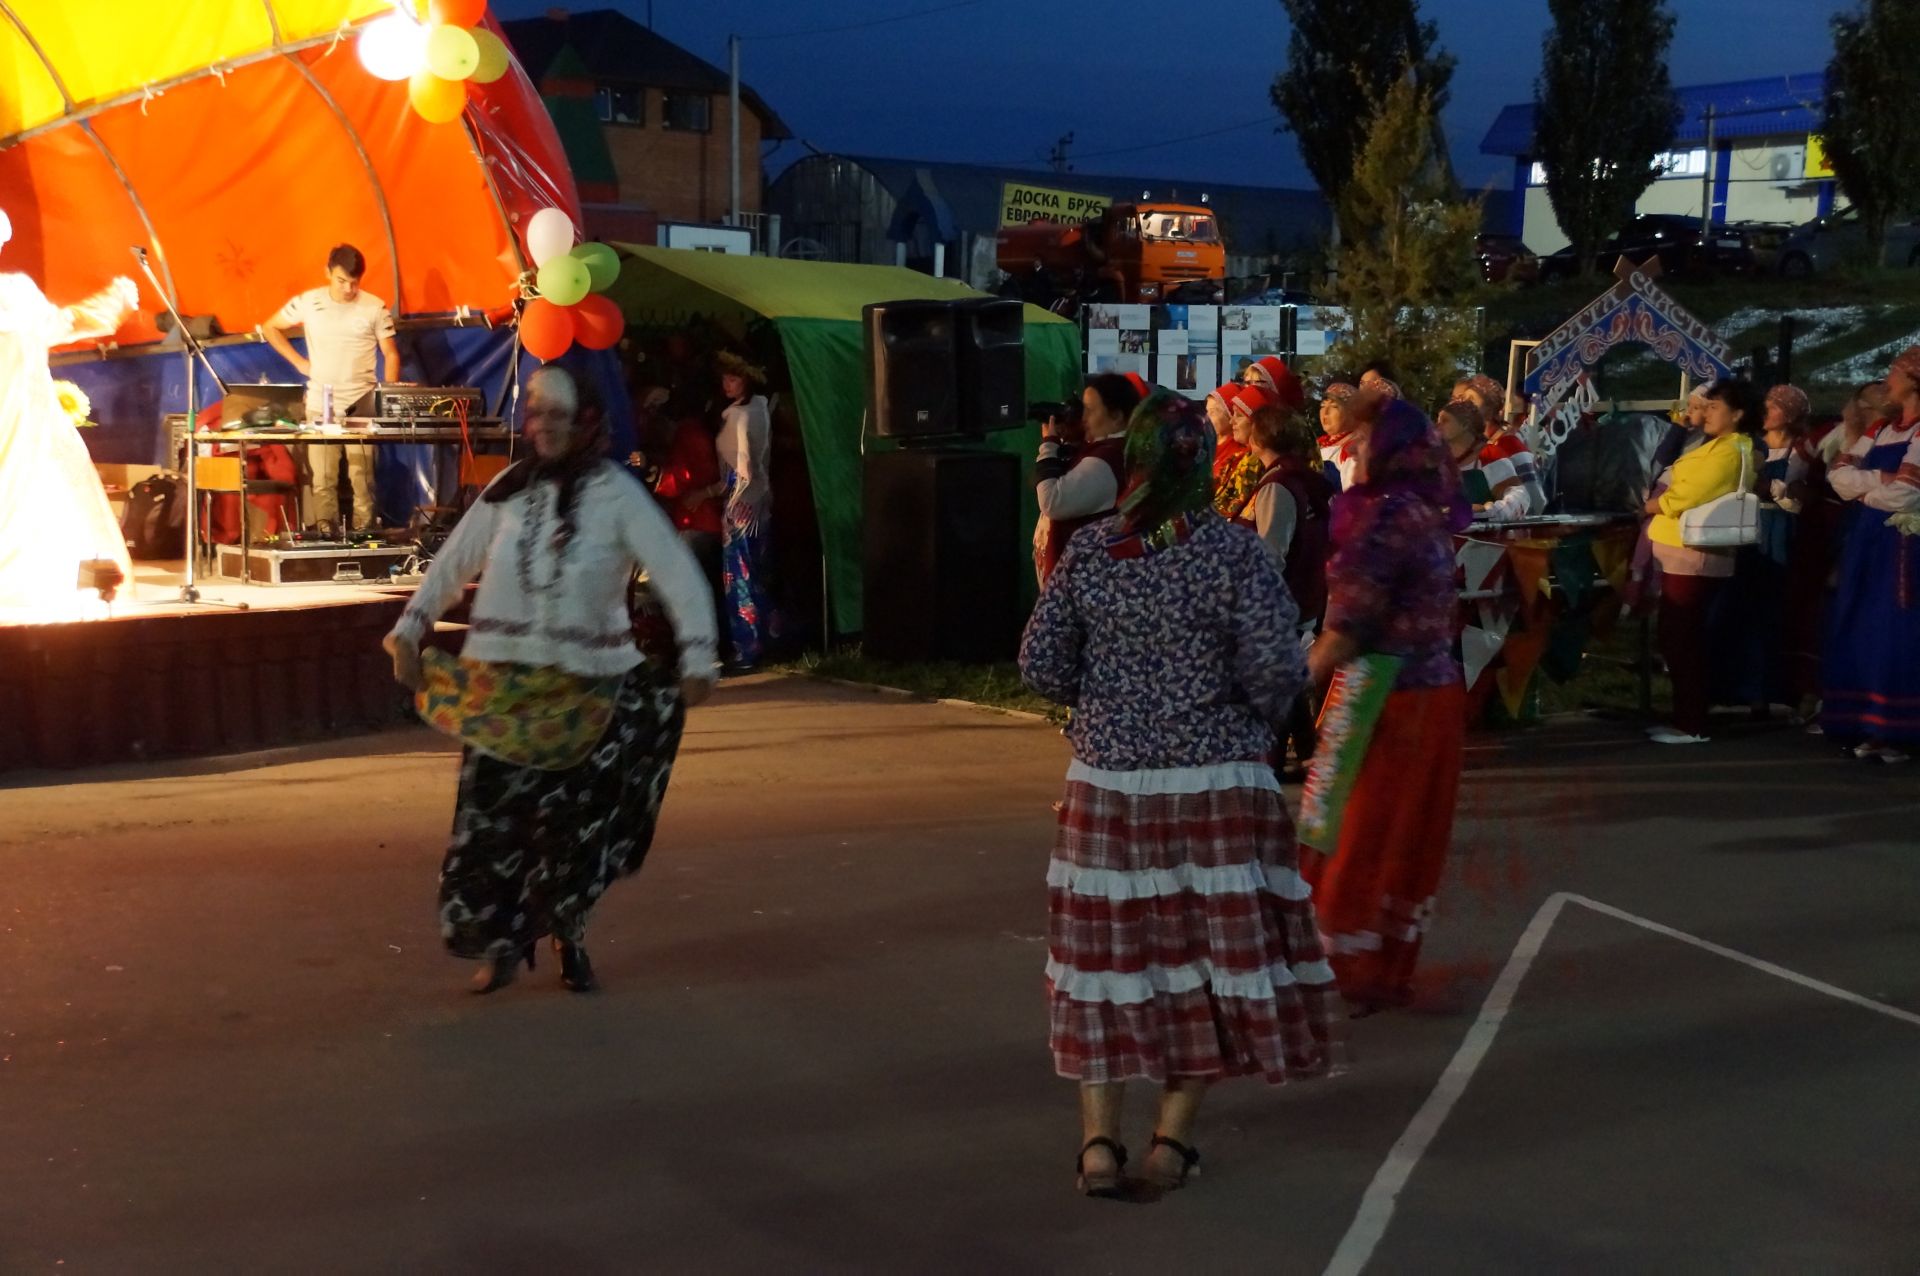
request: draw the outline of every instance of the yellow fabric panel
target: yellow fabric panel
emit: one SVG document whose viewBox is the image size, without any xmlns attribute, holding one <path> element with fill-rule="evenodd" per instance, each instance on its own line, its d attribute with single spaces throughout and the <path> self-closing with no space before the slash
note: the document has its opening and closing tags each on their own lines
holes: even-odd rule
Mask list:
<svg viewBox="0 0 1920 1276">
<path fill-rule="evenodd" d="M 8 136 L 28 126 L 25 121 L 40 121 L 58 116 L 63 111 L 63 102 L 41 59 L 12 23 L 0 18 L 0 137 Z"/>
<path fill-rule="evenodd" d="M 195 0 L 186 4 L 165 4 L 150 0 L 11 0 L 14 14 L 36 41 L 77 107 L 111 99 L 224 62 L 268 51 L 275 43 L 266 0 Z M 0 122 L 17 109 L 18 119 L 0 127 L 0 137 L 56 119 L 65 109 L 59 98 L 34 85 L 45 82 L 45 71 L 15 31 L 0 49 Z M 391 11 L 389 0 L 270 0 L 282 43 L 318 36 L 348 23 Z M 343 43 L 342 52 L 352 57 L 351 43 Z"/>
</svg>

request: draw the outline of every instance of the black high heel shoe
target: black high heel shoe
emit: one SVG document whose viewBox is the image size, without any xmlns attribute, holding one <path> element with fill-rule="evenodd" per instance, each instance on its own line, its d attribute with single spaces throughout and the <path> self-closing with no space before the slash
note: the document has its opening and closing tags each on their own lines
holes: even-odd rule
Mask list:
<svg viewBox="0 0 1920 1276">
<path fill-rule="evenodd" d="M 472 983 L 472 992 L 476 995 L 490 994 L 513 983 L 518 975 L 518 969 L 522 961 L 531 972 L 535 965 L 535 945 L 529 942 L 516 952 L 494 958 L 482 967 Z"/>
<path fill-rule="evenodd" d="M 553 941 L 553 946 L 560 959 L 561 967 L 561 983 L 570 991 L 581 993 L 596 991 L 599 987 L 584 946 L 565 941 L 556 937 Z"/>
</svg>

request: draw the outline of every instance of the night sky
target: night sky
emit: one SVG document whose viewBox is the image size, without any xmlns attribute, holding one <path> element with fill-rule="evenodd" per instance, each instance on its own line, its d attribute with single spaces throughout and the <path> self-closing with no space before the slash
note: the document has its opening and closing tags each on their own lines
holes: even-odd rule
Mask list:
<svg viewBox="0 0 1920 1276">
<path fill-rule="evenodd" d="M 1310 187 L 1290 137 L 1276 132 L 1267 87 L 1284 63 L 1287 26 L 1279 0 L 972 0 L 653 0 L 654 23 L 663 36 L 724 67 L 728 32 L 743 33 L 743 76 L 806 142 L 822 150 L 918 159 L 1040 165 L 1056 137 L 1072 130 L 1074 167 L 1085 173 Z M 1502 105 L 1529 99 L 1549 18 L 1545 0 L 1427 0 L 1422 11 L 1438 24 L 1442 43 L 1460 59 L 1446 122 L 1461 175 L 1474 182 L 1509 179 L 1508 162 L 1479 155 L 1479 141 Z M 1673 0 L 1678 23 L 1670 61 L 1679 86 L 1820 70 L 1831 53 L 1827 19 L 1851 0 Z M 926 15 L 862 29 L 810 36 L 791 34 L 918 12 Z M 504 17 L 538 15 L 550 5 L 522 0 L 495 0 Z M 773 172 L 807 152 L 796 140 L 769 157 Z M 614 6 L 645 22 L 648 0 L 625 0 Z M 574 1 L 575 12 L 608 6 Z"/>
</svg>

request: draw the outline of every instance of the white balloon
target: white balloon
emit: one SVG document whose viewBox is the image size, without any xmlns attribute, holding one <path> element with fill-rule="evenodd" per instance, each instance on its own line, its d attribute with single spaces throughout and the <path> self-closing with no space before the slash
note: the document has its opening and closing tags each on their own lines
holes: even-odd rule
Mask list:
<svg viewBox="0 0 1920 1276">
<path fill-rule="evenodd" d="M 574 246 L 575 229 L 569 217 L 563 211 L 553 208 L 545 208 L 535 213 L 528 223 L 526 230 L 526 247 L 536 266 L 544 266 L 547 262 L 570 252 Z"/>
<path fill-rule="evenodd" d="M 357 42 L 358 56 L 366 70 L 379 79 L 390 81 L 407 80 L 424 66 L 429 32 L 425 26 L 396 13 L 376 19 L 363 27 Z"/>
</svg>

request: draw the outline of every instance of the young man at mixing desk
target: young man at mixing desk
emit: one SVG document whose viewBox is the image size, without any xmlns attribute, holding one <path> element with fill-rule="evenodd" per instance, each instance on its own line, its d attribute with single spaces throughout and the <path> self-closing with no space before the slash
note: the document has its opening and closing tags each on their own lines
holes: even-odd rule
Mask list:
<svg viewBox="0 0 1920 1276">
<path fill-rule="evenodd" d="M 395 325 L 385 302 L 360 288 L 367 262 L 359 249 L 346 243 L 332 249 L 327 259 L 327 286 L 303 292 L 290 299 L 263 327 L 264 339 L 307 379 L 306 414 L 309 424 L 371 414 L 371 394 L 377 384 L 375 356 L 377 349 L 385 382 L 401 381 Z M 374 447 L 368 444 L 310 445 L 306 453 L 312 473 L 312 498 L 307 507 L 307 522 L 345 530 L 339 507 L 339 467 L 344 454 L 352 490 L 352 529 L 364 529 L 374 525 Z M 286 332 L 303 326 L 308 354 L 304 357 L 292 347 Z"/>
</svg>

